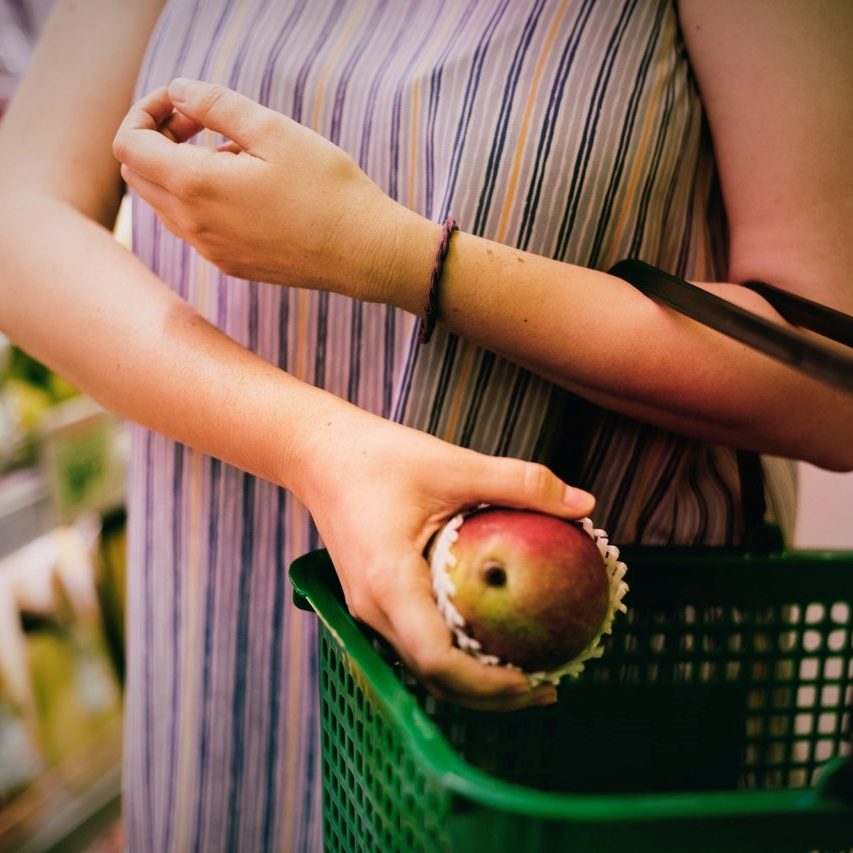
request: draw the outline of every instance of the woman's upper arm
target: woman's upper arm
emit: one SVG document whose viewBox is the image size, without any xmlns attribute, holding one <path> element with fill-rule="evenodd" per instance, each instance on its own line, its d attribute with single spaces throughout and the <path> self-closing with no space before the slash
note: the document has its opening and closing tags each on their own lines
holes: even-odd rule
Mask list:
<svg viewBox="0 0 853 853">
<path fill-rule="evenodd" d="M 134 85 L 148 39 L 164 0 L 58 0 L 43 30 L 32 63 L 0 125 L 0 185 L 6 198 L 13 190 L 45 192 L 68 203 L 100 222 L 111 224 L 120 196 L 119 167 L 111 153 L 111 143 L 117 127 L 132 102 Z"/>
<path fill-rule="evenodd" d="M 679 13 L 685 41 L 709 120 L 730 229 L 729 281 L 765 280 L 849 312 L 853 312 L 853 290 L 848 281 L 853 262 L 853 9 L 849 0 L 680 0 Z"/>
</svg>

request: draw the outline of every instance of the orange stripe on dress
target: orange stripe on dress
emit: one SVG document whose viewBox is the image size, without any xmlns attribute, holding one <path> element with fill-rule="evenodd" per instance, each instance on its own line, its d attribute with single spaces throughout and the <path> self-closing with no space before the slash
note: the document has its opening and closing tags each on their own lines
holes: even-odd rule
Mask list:
<svg viewBox="0 0 853 853">
<path fill-rule="evenodd" d="M 517 209 L 516 192 L 522 164 L 529 159 L 526 149 L 526 142 L 529 135 L 531 118 L 534 107 L 538 102 L 539 89 L 546 64 L 561 24 L 569 5 L 569 0 L 564 0 L 554 16 L 545 38 L 531 81 L 527 96 L 525 109 L 519 127 L 514 156 L 510 172 L 502 210 L 495 236 L 497 242 L 505 243 L 511 213 Z"/>
<path fill-rule="evenodd" d="M 424 53 L 417 66 L 411 70 L 411 103 L 409 135 L 409 163 L 407 185 L 407 198 L 397 200 L 411 207 L 415 206 L 419 183 L 417 179 L 418 167 L 418 133 L 420 113 L 420 84 L 423 74 L 434 65 L 441 51 L 445 48 L 451 27 L 458 19 L 452 19 L 450 15 L 444 15 L 441 21 L 441 27 L 436 33 L 432 43 L 434 47 L 433 51 Z M 428 276 L 429 270 L 424 274 Z"/>
<path fill-rule="evenodd" d="M 532 113 L 548 56 L 559 31 L 560 24 L 569 6 L 569 0 L 564 0 L 554 17 L 550 26 L 534 72 L 528 92 L 525 109 L 520 125 L 502 211 L 495 237 L 496 242 L 505 242 L 511 212 L 516 209 L 516 192 L 521 166 L 526 157 L 526 141 L 529 134 Z M 465 356 L 458 373 L 459 376 L 441 435 L 446 440 L 451 441 L 457 429 L 463 405 L 468 394 L 467 380 L 473 368 L 475 359 L 480 359 L 483 353 L 473 348 L 466 348 Z"/>
<path fill-rule="evenodd" d="M 188 792 L 194 789 L 189 778 L 190 768 L 195 766 L 191 760 L 196 704 L 196 698 L 199 694 L 196 668 L 191 665 L 196 659 L 196 632 L 198 621 L 197 607 L 200 567 L 201 517 L 202 480 L 201 467 L 202 454 L 187 447 L 185 452 L 189 458 L 189 514 L 185 540 L 188 544 L 185 579 L 186 590 L 181 617 L 184 622 L 184 638 L 185 652 L 179 657 L 185 666 L 180 676 L 183 689 L 179 729 L 180 759 L 178 764 L 179 782 L 176 792 L 178 799 L 176 837 L 176 850 L 186 849 L 189 801 Z"/>
<path fill-rule="evenodd" d="M 456 372 L 455 389 L 452 402 L 439 435 L 447 441 L 452 441 L 461 415 L 462 406 L 469 396 L 468 380 L 473 368 L 475 359 L 481 358 L 483 354 L 481 350 L 467 346 L 464 359 Z"/>
<path fill-rule="evenodd" d="M 666 51 L 666 46 L 672 43 L 674 36 L 665 32 L 658 41 L 659 52 L 656 64 L 656 77 L 647 99 L 649 103 L 656 105 L 658 109 L 643 109 L 644 119 L 639 136 L 635 154 L 625 160 L 632 165 L 625 187 L 625 191 L 621 201 L 617 206 L 618 214 L 610 229 L 610 236 L 605 245 L 610 246 L 610 251 L 602 256 L 607 259 L 601 263 L 601 268 L 606 269 L 613 265 L 618 259 L 623 234 L 629 215 L 634 216 L 637 210 L 633 203 L 640 180 L 647 176 L 649 164 L 647 158 L 651 142 L 652 130 L 659 117 L 659 110 L 663 105 L 662 91 L 673 69 L 672 58 Z M 674 28 L 674 17 L 668 17 L 666 25 L 668 29 Z"/>
<path fill-rule="evenodd" d="M 315 92 L 314 105 L 311 118 L 311 127 L 317 131 L 320 127 L 320 119 L 326 88 L 332 69 L 339 67 L 337 63 L 346 48 L 350 47 L 352 43 L 352 37 L 360 22 L 365 16 L 371 4 L 365 4 L 361 10 L 354 10 L 347 21 L 343 24 L 343 28 L 334 46 L 326 53 L 326 57 L 318 74 L 318 80 Z"/>
<path fill-rule="evenodd" d="M 295 798 L 304 790 L 305 778 L 300 776 L 300 767 L 297 760 L 303 747 L 301 735 L 299 675 L 307 665 L 306 654 L 314 654 L 313 650 L 302 650 L 301 622 L 295 609 L 291 609 L 288 620 L 287 633 L 287 658 L 284 675 L 284 692 L 287 697 L 286 724 L 284 734 L 285 772 L 283 789 L 285 793 L 283 807 L 282 826 L 287 827 L 292 825 Z M 285 529 L 289 531 L 293 548 L 289 553 L 293 556 L 304 554 L 306 548 L 304 532 L 307 519 L 307 510 L 291 494 L 287 504 L 287 523 Z"/>
<path fill-rule="evenodd" d="M 187 795 L 193 788 L 188 777 L 193 764 L 190 754 L 194 739 L 196 700 L 199 693 L 195 669 L 192 664 L 196 659 L 196 631 L 198 623 L 197 603 L 199 588 L 200 562 L 202 482 L 202 454 L 188 447 L 185 452 L 189 454 L 190 481 L 189 490 L 190 502 L 187 534 L 188 548 L 186 571 L 187 594 L 185 600 L 186 613 L 181 614 L 186 620 L 185 636 L 186 654 L 181 656 L 186 668 L 181 674 L 184 693 L 181 704 L 179 735 L 181 757 L 178 766 L 180 782 L 176 789 L 179 802 L 177 809 L 176 849 L 185 850 L 189 819 L 190 799 Z M 194 263 L 190 262 L 198 280 L 194 303 L 199 311 L 212 323 L 216 324 L 216 305 L 209 305 L 209 281 L 215 267 L 197 254 Z M 212 82 L 225 79 L 226 58 L 230 56 L 241 24 L 249 10 L 248 4 L 243 4 L 229 27 L 219 59 L 209 78 Z M 205 129 L 202 136 L 204 144 L 213 147 L 216 139 L 211 131 Z"/>
</svg>

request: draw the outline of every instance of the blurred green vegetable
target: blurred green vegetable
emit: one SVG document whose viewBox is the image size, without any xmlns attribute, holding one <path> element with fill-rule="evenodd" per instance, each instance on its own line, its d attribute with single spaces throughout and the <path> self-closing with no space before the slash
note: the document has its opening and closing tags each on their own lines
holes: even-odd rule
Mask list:
<svg viewBox="0 0 853 853">
<path fill-rule="evenodd" d="M 55 405 L 77 395 L 79 391 L 65 379 L 56 374 L 21 349 L 0 336 L 0 471 L 34 464 L 37 455 L 34 436 L 47 412 Z"/>
</svg>

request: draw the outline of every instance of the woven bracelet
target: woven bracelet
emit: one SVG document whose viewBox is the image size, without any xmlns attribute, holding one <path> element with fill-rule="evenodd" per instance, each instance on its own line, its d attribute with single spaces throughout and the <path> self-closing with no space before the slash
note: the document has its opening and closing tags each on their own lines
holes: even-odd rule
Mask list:
<svg viewBox="0 0 853 853">
<path fill-rule="evenodd" d="M 451 233 L 458 228 L 455 218 L 449 217 L 443 222 L 441 238 L 436 254 L 424 311 L 419 330 L 418 340 L 421 345 L 429 342 L 433 333 L 439 313 L 438 297 L 439 293 L 439 284 L 443 267 L 448 251 Z"/>
</svg>

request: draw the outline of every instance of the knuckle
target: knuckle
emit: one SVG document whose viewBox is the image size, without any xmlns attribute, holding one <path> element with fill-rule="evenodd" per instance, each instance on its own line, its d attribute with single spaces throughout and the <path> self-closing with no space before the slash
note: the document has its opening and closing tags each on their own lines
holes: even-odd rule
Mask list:
<svg viewBox="0 0 853 853">
<path fill-rule="evenodd" d="M 368 564 L 364 571 L 364 581 L 367 588 L 377 597 L 381 596 L 384 590 L 385 584 L 385 574 L 384 567 L 379 563 L 374 562 Z"/>
<path fill-rule="evenodd" d="M 184 173 L 174 176 L 170 188 L 173 193 L 178 199 L 185 200 L 192 198 L 193 189 L 191 175 Z"/>
<path fill-rule="evenodd" d="M 123 162 L 127 159 L 128 151 L 128 144 L 127 133 L 123 128 L 118 131 L 113 140 L 112 147 L 112 152 L 115 158 L 121 162 Z"/>
<path fill-rule="evenodd" d="M 436 652 L 429 648 L 416 649 L 413 655 L 414 665 L 421 679 L 433 689 L 440 689 L 438 685 L 446 677 L 448 670 L 448 662 L 445 655 Z"/>
<path fill-rule="evenodd" d="M 184 227 L 187 234 L 192 238 L 199 241 L 207 234 L 207 229 L 204 223 L 196 217 L 191 216 L 184 219 Z"/>
<path fill-rule="evenodd" d="M 530 462 L 524 462 L 521 472 L 521 482 L 522 488 L 525 493 L 537 493 L 546 491 L 550 485 L 553 476 L 549 469 L 544 465 L 540 463 Z"/>
<path fill-rule="evenodd" d="M 264 109 L 259 111 L 254 117 L 254 131 L 257 136 L 262 137 L 269 137 L 274 136 L 280 133 L 282 129 L 281 123 L 278 116 L 272 110 Z"/>
<path fill-rule="evenodd" d="M 352 588 L 346 596 L 346 601 L 348 609 L 352 617 L 358 621 L 367 621 L 366 619 L 368 608 L 367 598 L 361 590 L 352 590 Z"/>
<path fill-rule="evenodd" d="M 224 100 L 227 96 L 228 91 L 225 87 L 219 84 L 211 84 L 205 88 L 205 91 L 201 95 L 199 101 L 199 109 L 206 113 L 215 110 Z"/>
<path fill-rule="evenodd" d="M 205 181 L 198 167 L 193 169 L 188 169 L 175 177 L 174 192 L 176 196 L 185 201 L 194 201 L 198 199 L 203 195 Z"/>
</svg>

